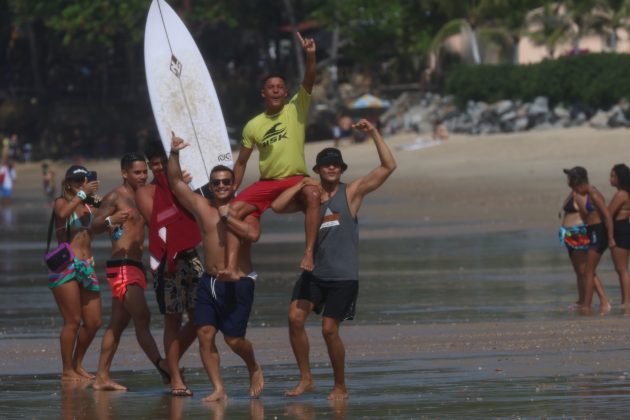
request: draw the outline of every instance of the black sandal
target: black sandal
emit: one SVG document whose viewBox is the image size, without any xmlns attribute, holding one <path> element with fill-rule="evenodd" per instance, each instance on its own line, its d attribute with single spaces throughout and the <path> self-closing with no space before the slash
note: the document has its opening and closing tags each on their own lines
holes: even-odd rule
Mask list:
<svg viewBox="0 0 630 420">
<path fill-rule="evenodd" d="M 164 384 L 170 384 L 171 380 L 170 374 L 165 370 L 160 367 L 160 362 L 165 359 L 163 359 L 160 355 L 157 360 L 153 362 L 159 373 L 161 377 Z"/>
</svg>

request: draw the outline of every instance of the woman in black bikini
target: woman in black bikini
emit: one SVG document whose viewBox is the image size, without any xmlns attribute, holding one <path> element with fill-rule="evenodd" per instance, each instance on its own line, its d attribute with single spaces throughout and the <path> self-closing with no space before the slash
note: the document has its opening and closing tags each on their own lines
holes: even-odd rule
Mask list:
<svg viewBox="0 0 630 420">
<path fill-rule="evenodd" d="M 582 202 L 581 200 L 577 202 L 580 213 L 587 224 L 587 234 L 590 242 L 587 252 L 584 280 L 584 298 L 581 309 L 584 313 L 590 313 L 594 289 L 598 294 L 600 301 L 600 312 L 606 312 L 610 310 L 610 304 L 601 286 L 601 282 L 597 282 L 595 271 L 603 253 L 608 247 L 615 248 L 615 241 L 613 237 L 613 228 L 611 216 L 603 196 L 596 188 L 589 184 L 588 175 L 585 168 L 578 166 L 563 170 L 567 175 L 569 187 L 578 195 L 586 199 Z"/>
<path fill-rule="evenodd" d="M 618 189 L 609 205 L 609 209 L 611 216 L 614 221 L 614 239 L 617 246 L 611 249 L 611 253 L 615 268 L 618 275 L 621 289 L 622 305 L 630 304 L 630 274 L 628 270 L 628 264 L 630 252 L 630 168 L 624 164 L 617 164 L 612 169 L 610 175 L 610 185 Z"/>
</svg>

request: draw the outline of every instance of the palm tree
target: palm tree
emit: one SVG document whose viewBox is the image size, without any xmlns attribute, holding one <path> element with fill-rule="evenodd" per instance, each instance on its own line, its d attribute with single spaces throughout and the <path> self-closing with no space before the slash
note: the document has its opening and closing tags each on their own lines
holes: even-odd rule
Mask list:
<svg viewBox="0 0 630 420">
<path fill-rule="evenodd" d="M 603 32 L 608 39 L 608 45 L 612 51 L 616 51 L 618 42 L 618 32 L 621 30 L 625 30 L 630 32 L 630 26 L 628 18 L 630 17 L 630 0 L 600 0 L 599 4 L 600 6 L 598 15 L 603 19 Z"/>
<path fill-rule="evenodd" d="M 537 45 L 544 45 L 550 58 L 554 57 L 556 45 L 568 36 L 568 33 L 571 29 L 571 23 L 567 17 L 562 13 L 562 4 L 549 1 L 545 1 L 544 5 L 530 13 L 525 21 L 528 28 L 535 28 L 526 32 L 529 38 Z"/>
</svg>

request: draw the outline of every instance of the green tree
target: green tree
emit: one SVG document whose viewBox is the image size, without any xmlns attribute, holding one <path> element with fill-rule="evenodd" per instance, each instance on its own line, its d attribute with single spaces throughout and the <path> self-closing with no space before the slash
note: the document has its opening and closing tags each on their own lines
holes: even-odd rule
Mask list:
<svg viewBox="0 0 630 420">
<path fill-rule="evenodd" d="M 528 28 L 533 27 L 534 29 L 528 30 L 527 35 L 536 45 L 544 45 L 550 58 L 554 57 L 556 47 L 559 42 L 566 38 L 571 27 L 571 23 L 565 14 L 561 14 L 561 5 L 548 0 L 544 2 L 543 6 L 535 10 L 527 16 L 526 24 Z"/>
</svg>

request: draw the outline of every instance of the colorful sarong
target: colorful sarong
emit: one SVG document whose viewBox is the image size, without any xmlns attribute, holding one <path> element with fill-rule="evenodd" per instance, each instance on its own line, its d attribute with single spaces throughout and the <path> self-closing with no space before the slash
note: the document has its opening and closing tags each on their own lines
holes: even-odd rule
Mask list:
<svg viewBox="0 0 630 420">
<path fill-rule="evenodd" d="M 70 263 L 66 269 L 60 273 L 54 273 L 50 272 L 48 276 L 49 281 L 47 286 L 51 289 L 59 286 L 71 280 L 75 280 L 86 289 L 95 292 L 100 292 L 100 286 L 94 268 L 94 261 L 93 256 L 86 260 L 82 260 L 76 257 L 75 257 L 72 263 Z"/>
<path fill-rule="evenodd" d="M 576 250 L 580 250 L 584 251 L 588 249 L 590 242 L 589 238 L 587 234 L 587 226 L 583 224 L 566 227 L 561 227 L 559 233 L 560 243 L 567 246 L 569 249 Z"/>
</svg>

